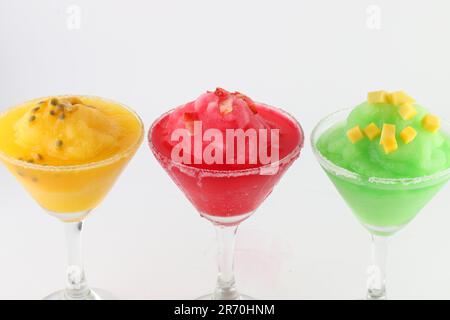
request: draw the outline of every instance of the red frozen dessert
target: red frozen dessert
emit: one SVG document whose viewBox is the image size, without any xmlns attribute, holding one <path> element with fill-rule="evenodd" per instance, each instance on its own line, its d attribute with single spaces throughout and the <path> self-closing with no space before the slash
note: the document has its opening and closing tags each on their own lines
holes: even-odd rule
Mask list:
<svg viewBox="0 0 450 320">
<path fill-rule="evenodd" d="M 167 113 L 155 121 L 149 133 L 150 147 L 158 160 L 174 181 L 203 216 L 217 223 L 224 224 L 235 224 L 248 217 L 265 199 L 290 165 L 298 158 L 304 139 L 302 129 L 295 119 L 279 109 L 255 102 L 243 94 L 236 92 L 232 93 L 218 87 L 214 92 L 204 93 L 198 98 Z"/>
</svg>

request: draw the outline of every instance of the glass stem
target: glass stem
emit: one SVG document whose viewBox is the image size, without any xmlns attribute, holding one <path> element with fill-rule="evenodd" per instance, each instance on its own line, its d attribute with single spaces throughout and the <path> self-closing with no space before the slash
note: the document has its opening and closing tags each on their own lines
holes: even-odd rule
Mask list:
<svg viewBox="0 0 450 320">
<path fill-rule="evenodd" d="M 223 226 L 217 225 L 216 229 L 218 244 L 218 256 L 219 270 L 216 288 L 213 297 L 214 300 L 239 300 L 240 297 L 235 285 L 234 266 L 235 240 L 238 227 L 236 226 Z"/>
<path fill-rule="evenodd" d="M 67 299 L 74 299 L 79 300 L 88 299 L 91 291 L 87 285 L 85 274 L 83 267 L 81 244 L 81 235 L 83 224 L 83 222 L 64 222 L 68 254 L 68 266 L 66 272 L 66 286 L 65 295 Z"/>
<path fill-rule="evenodd" d="M 368 269 L 367 294 L 367 300 L 386 300 L 386 265 L 387 261 L 388 245 L 389 237 L 383 236 L 372 235 L 372 265 Z"/>
</svg>

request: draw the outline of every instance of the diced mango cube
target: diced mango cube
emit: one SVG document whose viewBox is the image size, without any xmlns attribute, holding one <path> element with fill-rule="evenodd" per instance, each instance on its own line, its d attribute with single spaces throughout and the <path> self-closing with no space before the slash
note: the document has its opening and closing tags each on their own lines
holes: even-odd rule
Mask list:
<svg viewBox="0 0 450 320">
<path fill-rule="evenodd" d="M 404 143 L 407 144 L 414 140 L 417 135 L 417 131 L 413 128 L 411 126 L 407 126 L 409 127 L 406 127 L 401 131 L 400 136 Z"/>
<path fill-rule="evenodd" d="M 408 96 L 405 92 L 401 91 L 397 91 L 390 94 L 390 102 L 394 105 L 399 106 L 403 104 L 413 104 L 415 101 L 412 97 Z"/>
<path fill-rule="evenodd" d="M 388 137 L 382 140 L 382 145 L 386 154 L 388 154 L 397 150 L 398 148 L 397 140 L 396 140 L 395 136 L 390 136 L 392 137 Z"/>
<path fill-rule="evenodd" d="M 347 131 L 347 136 L 350 141 L 354 144 L 361 140 L 364 137 L 362 132 L 359 126 L 357 126 Z"/>
<path fill-rule="evenodd" d="M 434 133 L 438 131 L 440 127 L 440 119 L 436 116 L 429 114 L 427 114 L 422 120 L 422 125 L 424 129 L 430 132 Z"/>
<path fill-rule="evenodd" d="M 413 104 L 407 103 L 400 105 L 398 111 L 401 117 L 405 120 L 411 120 L 417 113 L 417 112 L 416 108 L 411 105 Z"/>
<path fill-rule="evenodd" d="M 390 93 L 386 93 L 385 100 L 386 102 L 384 103 L 391 104 L 392 104 L 392 94 Z"/>
<path fill-rule="evenodd" d="M 365 134 L 371 141 L 380 135 L 381 131 L 376 125 L 376 124 L 372 122 L 365 128 L 363 130 Z"/>
<path fill-rule="evenodd" d="M 396 131 L 396 126 L 391 124 L 384 124 L 382 129 L 380 143 L 383 147 L 386 154 L 388 154 L 396 150 L 397 150 L 398 146 L 395 135 Z"/>
<path fill-rule="evenodd" d="M 396 126 L 392 124 L 383 124 L 383 126 L 381 136 L 380 144 L 381 144 L 383 139 L 394 136 L 395 137 L 396 130 Z"/>
<path fill-rule="evenodd" d="M 371 104 L 385 103 L 387 102 L 386 100 L 387 92 L 383 91 L 372 91 L 374 92 L 369 92 L 367 96 L 367 102 Z"/>
</svg>

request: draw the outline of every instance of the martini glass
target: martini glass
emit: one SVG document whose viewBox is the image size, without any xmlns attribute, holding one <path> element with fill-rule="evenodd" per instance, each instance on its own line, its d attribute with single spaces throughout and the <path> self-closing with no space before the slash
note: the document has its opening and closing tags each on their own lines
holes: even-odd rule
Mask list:
<svg viewBox="0 0 450 320">
<path fill-rule="evenodd" d="M 235 236 L 240 223 L 249 218 L 272 191 L 274 187 L 286 171 L 299 156 L 303 143 L 303 132 L 301 126 L 294 118 L 283 111 L 272 107 L 259 105 L 258 113 L 263 116 L 275 115 L 278 120 L 286 122 L 292 128 L 293 136 L 283 138 L 292 140 L 294 145 L 284 157 L 276 163 L 258 167 L 240 170 L 210 170 L 206 166 L 199 168 L 173 161 L 164 149 L 164 143 L 161 139 L 161 132 L 164 128 L 169 116 L 173 110 L 163 115 L 154 122 L 149 132 L 149 145 L 154 155 L 168 174 L 202 216 L 211 222 L 215 226 L 218 244 L 218 275 L 214 293 L 198 298 L 202 300 L 246 300 L 251 298 L 239 293 L 235 285 L 234 264 Z M 274 172 L 274 167 L 278 169 Z"/>
<path fill-rule="evenodd" d="M 66 272 L 66 288 L 49 295 L 44 299 L 51 300 L 92 300 L 113 299 L 114 295 L 99 289 L 92 290 L 87 284 L 81 253 L 81 233 L 83 228 L 84 220 L 88 215 L 105 197 L 127 164 L 133 156 L 143 140 L 143 125 L 141 120 L 133 111 L 122 105 L 108 100 L 96 97 L 80 96 L 89 99 L 93 99 L 112 104 L 129 114 L 138 133 L 133 141 L 124 151 L 102 161 L 78 165 L 62 166 L 41 165 L 15 159 L 0 151 L 0 159 L 8 169 L 47 213 L 63 222 L 68 250 L 68 266 Z M 7 110 L 1 117 L 8 114 Z"/>
<path fill-rule="evenodd" d="M 381 300 L 386 299 L 386 263 L 388 244 L 390 237 L 410 222 L 430 200 L 434 197 L 450 178 L 450 168 L 428 176 L 399 179 L 390 179 L 374 177 L 366 177 L 338 166 L 324 157 L 317 148 L 317 143 L 322 134 L 331 128 L 345 123 L 351 109 L 345 109 L 332 114 L 320 121 L 313 131 L 311 138 L 314 153 L 322 167 L 338 191 L 361 224 L 369 231 L 372 241 L 372 264 L 368 269 L 367 294 L 366 298 L 370 300 Z M 446 122 L 441 128 L 446 132 L 450 132 L 450 125 Z"/>
</svg>

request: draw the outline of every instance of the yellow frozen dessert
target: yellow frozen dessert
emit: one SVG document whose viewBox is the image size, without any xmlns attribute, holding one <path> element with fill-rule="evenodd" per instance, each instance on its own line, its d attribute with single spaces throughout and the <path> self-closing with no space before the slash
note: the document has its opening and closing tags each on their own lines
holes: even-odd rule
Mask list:
<svg viewBox="0 0 450 320">
<path fill-rule="evenodd" d="M 74 213 L 89 211 L 100 202 L 109 190 L 124 167 L 134 154 L 142 140 L 143 128 L 141 121 L 132 111 L 117 103 L 96 97 L 74 96 L 58 96 L 34 100 L 15 107 L 0 115 L 0 157 L 7 167 L 19 180 L 41 206 L 54 213 L 67 214 L 67 220 Z"/>
</svg>

